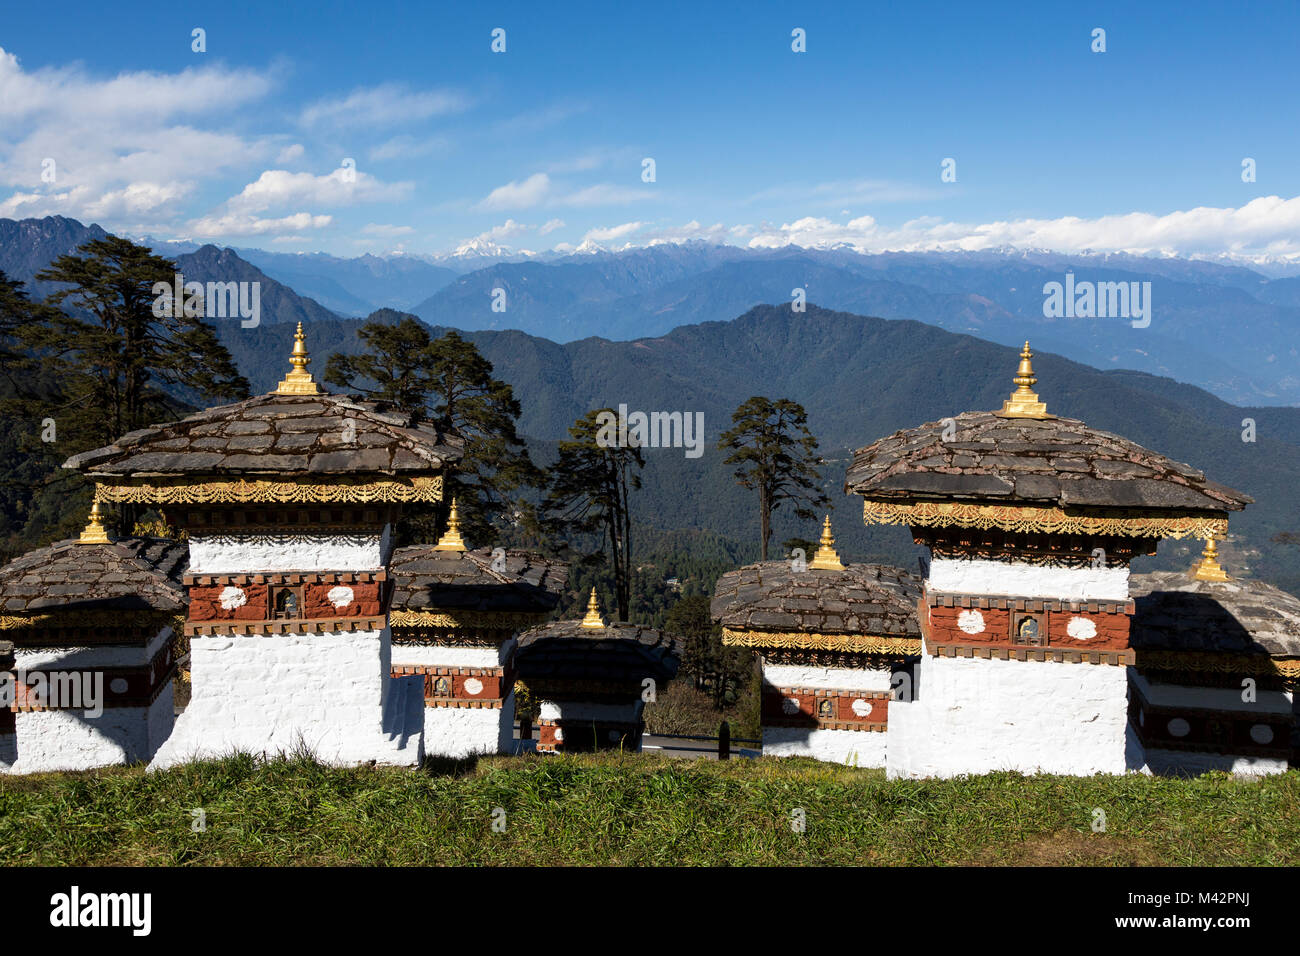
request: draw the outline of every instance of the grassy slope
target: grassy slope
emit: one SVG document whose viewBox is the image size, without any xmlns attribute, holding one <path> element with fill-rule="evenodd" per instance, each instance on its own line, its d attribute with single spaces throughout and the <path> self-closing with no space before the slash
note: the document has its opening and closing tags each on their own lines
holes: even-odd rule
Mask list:
<svg viewBox="0 0 1300 956">
<path fill-rule="evenodd" d="M 952 781 L 886 781 L 882 773 L 800 760 L 710 762 L 615 754 L 590 757 L 489 758 L 473 766 L 421 773 L 394 769 L 328 769 L 304 760 L 261 764 L 242 756 L 151 775 L 136 768 L 0 779 L 0 864 L 227 864 L 507 864 L 511 865 L 846 864 L 909 865 L 958 864 L 1300 864 L 1300 774 L 1292 772 L 1255 783 L 1213 774 L 1196 780 L 998 775 Z M 190 808 L 205 808 L 208 831 L 192 833 Z M 506 832 L 492 832 L 492 812 L 497 806 L 507 810 Z M 806 832 L 795 833 L 789 822 L 796 807 L 806 813 Z M 1092 832 L 1094 807 L 1106 811 L 1107 831 Z"/>
</svg>

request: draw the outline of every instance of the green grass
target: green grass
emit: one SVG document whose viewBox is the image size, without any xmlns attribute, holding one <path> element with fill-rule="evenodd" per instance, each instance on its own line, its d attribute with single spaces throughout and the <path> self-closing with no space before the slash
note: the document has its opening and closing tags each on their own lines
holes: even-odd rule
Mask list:
<svg viewBox="0 0 1300 956">
<path fill-rule="evenodd" d="M 1154 779 L 1140 776 L 1079 778 L 1001 774 L 951 781 L 886 781 L 882 773 L 796 759 L 717 762 L 614 754 L 595 756 L 495 758 L 425 770 L 326 768 L 303 758 L 266 763 L 240 756 L 147 775 L 140 767 L 0 779 L 0 864 L 164 865 L 367 864 L 483 865 L 868 864 L 901 865 L 988 864 L 1215 865 L 1300 865 L 1300 772 L 1247 782 L 1216 773 L 1192 780 Z M 192 807 L 206 810 L 207 832 L 191 832 Z M 803 809 L 807 828 L 800 834 L 790 825 L 794 810 Z M 493 810 L 505 809 L 505 832 L 493 832 Z M 1105 812 L 1106 832 L 1093 832 L 1094 807 Z"/>
</svg>

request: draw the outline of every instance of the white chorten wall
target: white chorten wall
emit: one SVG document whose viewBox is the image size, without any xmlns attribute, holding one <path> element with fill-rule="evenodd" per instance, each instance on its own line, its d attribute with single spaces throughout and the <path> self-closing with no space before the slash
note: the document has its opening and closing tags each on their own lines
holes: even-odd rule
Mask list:
<svg viewBox="0 0 1300 956">
<path fill-rule="evenodd" d="M 520 742 L 513 739 L 517 700 L 507 671 L 517 641 L 513 637 L 498 647 L 455 647 L 436 644 L 401 644 L 393 647 L 393 667 L 395 671 L 445 671 L 462 696 L 456 705 L 428 700 L 424 715 L 425 751 L 427 755 L 461 759 L 477 755 L 519 752 Z M 494 687 L 504 691 L 504 698 L 491 698 Z M 502 700 L 500 706 L 486 705 L 487 698 Z M 485 706 L 475 706 L 479 694 L 485 699 Z M 501 689 L 502 677 L 511 685 Z M 472 675 L 456 682 L 455 677 L 467 674 Z M 415 674 L 423 682 L 429 679 Z"/>
<path fill-rule="evenodd" d="M 886 768 L 888 777 L 948 777 L 1005 770 L 1065 774 L 1122 773 L 1126 770 L 1127 676 L 1125 667 L 1083 663 L 935 657 L 923 652 L 918 668 L 915 701 L 890 703 Z"/>
<path fill-rule="evenodd" d="M 566 725 L 572 730 L 581 727 L 585 736 L 587 727 L 594 725 L 601 736 L 598 745 L 608 748 L 620 747 L 629 752 L 642 752 L 642 734 L 636 731 L 642 720 L 644 703 L 639 697 L 624 703 L 606 703 L 587 701 L 543 699 L 539 706 L 539 731 L 538 751 L 544 751 L 556 746 L 564 750 L 564 734 Z"/>
<path fill-rule="evenodd" d="M 1138 727 L 1134 728 L 1138 734 L 1158 732 L 1175 740 L 1190 739 L 1193 724 L 1182 714 L 1215 715 L 1225 724 L 1247 723 L 1249 741 L 1256 746 L 1289 749 L 1289 728 L 1293 720 L 1293 693 L 1279 690 L 1257 690 L 1254 700 L 1244 700 L 1240 688 L 1183 685 L 1151 681 L 1131 668 L 1129 674 Z M 1148 743 L 1143 749 L 1143 770 L 1160 775 L 1195 775 L 1213 770 L 1253 776 L 1285 772 L 1288 768 L 1288 757 L 1282 754 L 1215 753 L 1210 749 L 1185 749 Z"/>
<path fill-rule="evenodd" d="M 882 729 L 860 730 L 833 729 L 817 726 L 785 726 L 768 724 L 770 717 L 765 715 L 762 730 L 763 756 L 797 756 L 861 767 L 885 767 L 887 734 Z M 808 711 L 804 697 L 810 697 L 814 702 L 816 690 L 833 690 L 852 696 L 854 692 L 891 692 L 892 672 L 887 669 L 822 667 L 806 665 L 772 665 L 765 661 L 762 670 L 763 691 L 765 695 L 781 694 L 784 708 L 795 713 Z M 855 712 L 870 712 L 872 707 L 893 706 L 864 696 L 851 701 Z"/>
<path fill-rule="evenodd" d="M 323 762 L 344 765 L 372 762 L 416 766 L 423 758 L 423 698 L 418 681 L 391 678 L 391 638 L 389 629 L 344 623 L 342 630 L 198 634 L 191 636 L 191 702 L 150 766 L 156 770 L 194 759 L 217 757 L 240 751 L 271 757 L 307 751 Z M 373 572 L 384 568 L 391 552 L 391 533 L 387 524 L 381 532 L 352 534 L 192 534 L 189 575 L 251 575 L 273 573 Z M 230 622 L 202 622 L 210 630 Z"/>
<path fill-rule="evenodd" d="M 889 777 L 947 777 L 1007 770 L 1078 775 L 1124 772 L 1139 763 L 1128 738 L 1128 675 L 1121 656 L 1127 654 L 1127 617 L 1118 606 L 1128 601 L 1129 570 L 1125 567 L 1052 566 L 1009 558 L 933 558 L 925 586 L 929 607 L 923 605 L 923 651 L 915 676 L 912 699 L 890 703 L 886 768 Z M 1012 622 L 1036 614 L 1039 644 L 1016 642 Z M 1105 602 L 1109 609 L 1077 605 L 1069 612 L 1059 602 Z M 1106 651 L 1113 663 L 1077 659 L 1095 651 Z M 1009 611 L 1007 598 L 1019 598 L 1021 611 Z M 1033 660 L 1043 651 L 1049 659 Z"/>
<path fill-rule="evenodd" d="M 126 682 L 120 678 L 95 678 L 96 671 L 149 667 L 173 640 L 173 629 L 166 627 L 144 646 L 104 645 L 90 647 L 15 649 L 13 667 L 18 679 L 31 672 L 77 676 L 86 694 L 75 708 L 55 700 L 51 709 L 21 710 L 14 715 L 15 731 L 10 741 L 0 741 L 0 773 L 21 774 L 39 772 L 81 770 L 150 760 L 172 731 L 174 720 L 173 680 L 169 677 L 158 686 L 152 702 L 136 706 L 112 706 L 112 695 L 126 691 Z M 156 665 L 170 668 L 170 656 L 165 664 Z"/>
</svg>

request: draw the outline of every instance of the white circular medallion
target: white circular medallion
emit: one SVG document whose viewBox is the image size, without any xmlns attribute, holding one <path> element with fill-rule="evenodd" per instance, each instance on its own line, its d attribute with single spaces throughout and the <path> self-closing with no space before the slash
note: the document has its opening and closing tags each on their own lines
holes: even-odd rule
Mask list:
<svg viewBox="0 0 1300 956">
<path fill-rule="evenodd" d="M 561 729 L 557 727 L 555 730 L 554 738 L 557 743 L 563 741 L 563 733 Z"/>
<path fill-rule="evenodd" d="M 464 688 L 467 693 L 472 696 L 481 693 L 483 689 L 483 683 L 478 679 L 470 676 L 464 683 Z"/>
<path fill-rule="evenodd" d="M 1168 722 L 1167 727 L 1170 734 L 1176 737 L 1185 737 L 1190 731 L 1190 725 L 1184 718 L 1173 718 Z"/>
<path fill-rule="evenodd" d="M 227 586 L 222 591 L 220 597 L 220 603 L 222 608 L 228 611 L 233 610 L 245 605 L 247 602 L 247 597 L 243 589 L 233 586 Z"/>
<path fill-rule="evenodd" d="M 110 690 L 114 693 L 120 694 L 125 693 L 128 688 L 128 683 L 125 679 L 118 677 L 120 678 L 114 678 L 110 683 Z"/>
<path fill-rule="evenodd" d="M 354 592 L 353 588 L 339 585 L 331 588 L 327 594 L 328 599 L 336 609 L 344 607 L 352 603 L 354 599 Z"/>
<path fill-rule="evenodd" d="M 850 706 L 854 713 L 860 717 L 866 717 L 871 711 L 872 707 L 871 703 L 864 699 L 859 698 L 852 701 Z"/>
<path fill-rule="evenodd" d="M 981 633 L 986 629 L 985 621 L 981 612 L 977 610 L 968 610 L 961 611 L 958 617 L 958 625 L 959 629 L 968 634 L 976 634 Z"/>
<path fill-rule="evenodd" d="M 1264 724 L 1256 724 L 1250 728 L 1250 736 L 1257 744 L 1266 745 L 1272 742 L 1274 735 L 1272 728 Z"/>
<path fill-rule="evenodd" d="M 782 709 L 784 714 L 791 715 L 798 713 L 800 705 L 798 698 L 788 697 L 782 701 Z"/>
<path fill-rule="evenodd" d="M 1067 624 L 1067 635 L 1073 639 L 1080 640 L 1089 640 L 1095 637 L 1097 633 L 1096 623 L 1090 619 L 1079 616 L 1073 616 Z"/>
</svg>

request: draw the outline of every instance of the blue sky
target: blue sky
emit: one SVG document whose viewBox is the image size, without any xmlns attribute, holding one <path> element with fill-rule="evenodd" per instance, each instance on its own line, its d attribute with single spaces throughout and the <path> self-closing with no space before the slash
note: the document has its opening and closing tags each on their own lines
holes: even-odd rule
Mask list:
<svg viewBox="0 0 1300 956">
<path fill-rule="evenodd" d="M 974 248 L 997 245 L 1205 254 L 1300 255 L 1300 135 L 1295 92 L 1300 86 L 1300 4 L 1273 4 L 1032 4 L 382 4 L 65 4 L 7 4 L 0 19 L 0 217 L 64 214 L 120 231 L 291 251 L 447 251 L 475 237 L 520 249 L 570 248 L 588 240 L 608 247 L 696 237 L 756 246 L 848 242 L 859 248 Z M 491 52 L 491 30 L 506 30 L 506 53 Z M 940 182 L 940 162 L 956 160 L 956 182 Z M 806 30 L 807 53 L 791 51 L 793 28 Z M 206 53 L 191 50 L 194 27 L 206 30 Z M 1241 181 L 1245 157 L 1257 161 L 1257 181 Z M 1106 53 L 1091 51 L 1096 27 L 1106 30 Z M 655 159 L 655 183 L 641 181 L 646 157 Z"/>
</svg>

